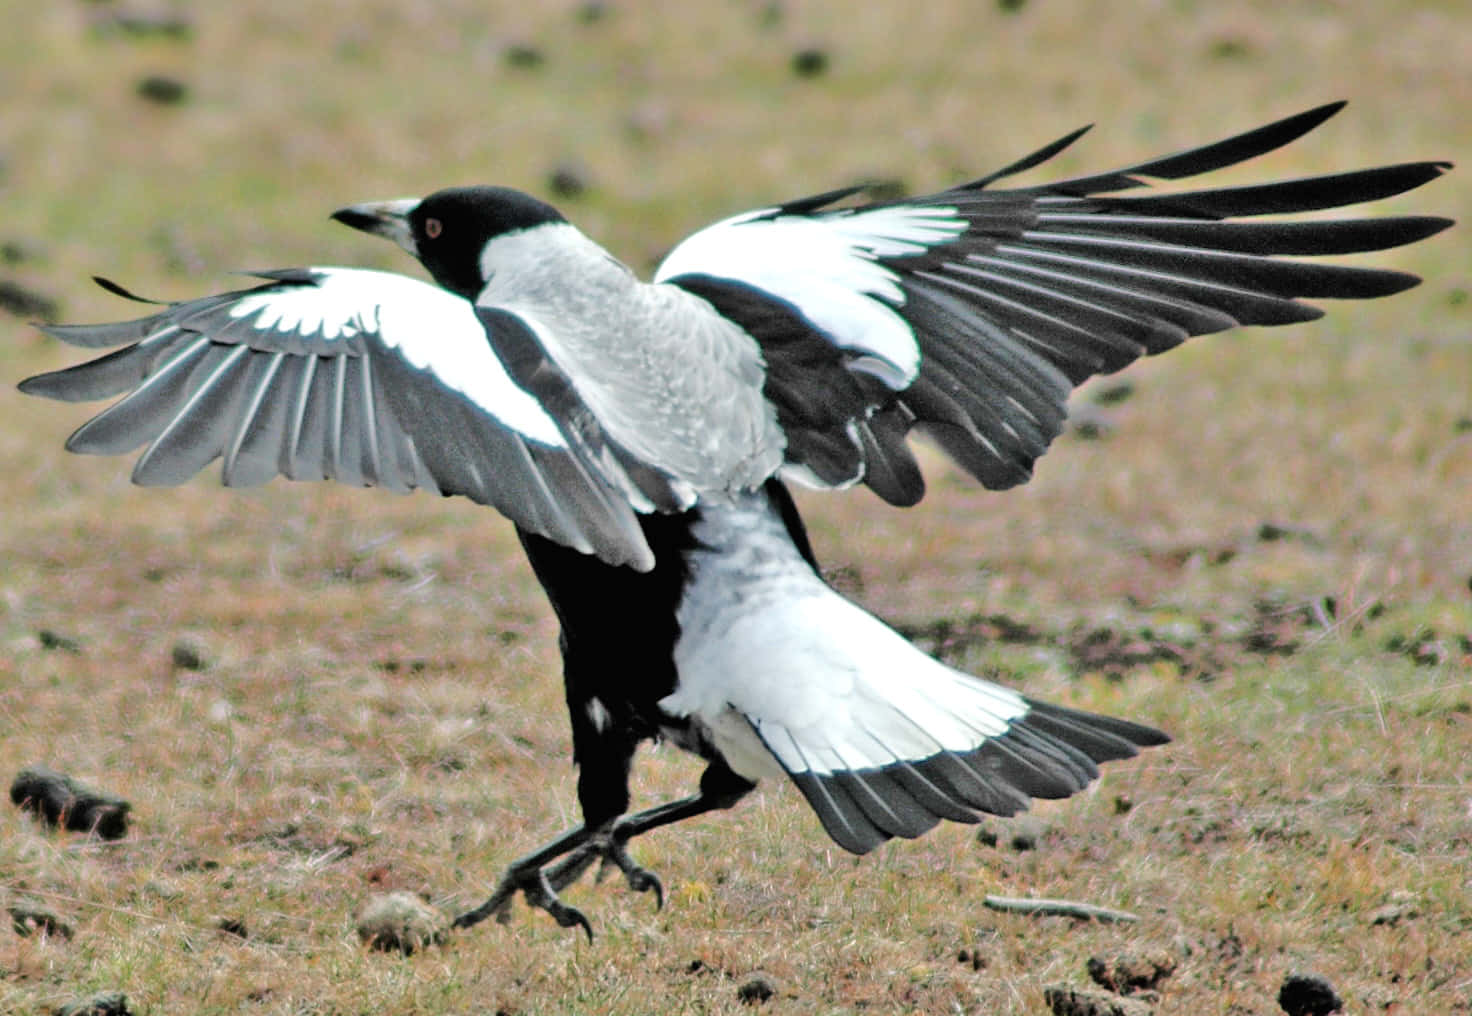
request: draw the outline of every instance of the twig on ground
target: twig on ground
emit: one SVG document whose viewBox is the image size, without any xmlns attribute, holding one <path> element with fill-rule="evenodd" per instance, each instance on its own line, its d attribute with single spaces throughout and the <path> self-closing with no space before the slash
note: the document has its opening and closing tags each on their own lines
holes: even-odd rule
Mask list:
<svg viewBox="0 0 1472 1016">
<path fill-rule="evenodd" d="M 1138 921 L 1138 916 L 1129 912 L 1107 908 L 1087 903 L 1060 899 L 1006 897 L 989 894 L 984 897 L 984 905 L 993 910 L 1038 916 L 1064 916 L 1082 920 L 1092 920 L 1104 923 L 1130 923 Z"/>
</svg>

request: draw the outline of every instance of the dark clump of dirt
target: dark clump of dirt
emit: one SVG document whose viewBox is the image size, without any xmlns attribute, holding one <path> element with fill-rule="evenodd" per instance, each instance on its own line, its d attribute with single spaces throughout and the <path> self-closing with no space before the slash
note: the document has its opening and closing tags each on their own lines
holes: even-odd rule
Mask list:
<svg viewBox="0 0 1472 1016">
<path fill-rule="evenodd" d="M 28 900 L 13 903 L 7 907 L 15 933 L 23 937 L 50 937 L 70 940 L 73 936 L 73 930 L 70 924 L 54 911 L 37 902 Z"/>
<path fill-rule="evenodd" d="M 745 1005 L 756 1005 L 765 1003 L 774 997 L 778 991 L 775 984 L 769 976 L 760 972 L 750 974 L 737 989 L 737 999 Z"/>
<path fill-rule="evenodd" d="M 83 650 L 81 639 L 45 627 L 37 632 L 38 641 L 42 649 L 50 651 L 61 651 L 79 655 Z"/>
<path fill-rule="evenodd" d="M 1328 981 L 1319 975 L 1304 973 L 1291 973 L 1283 979 L 1277 998 L 1279 1006 L 1290 1016 L 1328 1016 L 1343 1009 L 1343 1003 Z"/>
<path fill-rule="evenodd" d="M 123 992 L 104 992 L 64 1004 L 54 1009 L 55 1016 L 133 1016 L 133 1010 L 129 1008 L 127 997 Z"/>
<path fill-rule="evenodd" d="M 810 78 L 820 76 L 828 70 L 830 63 L 830 54 L 825 50 L 816 46 L 810 46 L 801 49 L 794 53 L 791 59 L 790 64 L 792 71 L 797 77 Z"/>
<path fill-rule="evenodd" d="M 503 59 L 507 65 L 520 69 L 527 70 L 540 68 L 548 61 L 545 51 L 533 44 L 520 42 L 508 45 L 503 52 Z"/>
<path fill-rule="evenodd" d="M 1218 658 L 1209 648 L 1188 640 L 1163 637 L 1147 629 L 1132 631 L 1106 627 L 1092 627 L 1074 632 L 1068 639 L 1067 649 L 1075 667 L 1081 672 L 1099 672 L 1111 677 L 1121 677 L 1130 670 L 1160 662 L 1173 664 L 1182 671 L 1197 674 L 1214 672 L 1219 666 Z"/>
<path fill-rule="evenodd" d="M 1472 662 L 1472 637 L 1465 634 L 1445 636 L 1430 628 L 1420 628 L 1410 633 L 1398 633 L 1387 638 L 1383 645 L 1387 652 L 1406 657 L 1419 666 L 1439 666 L 1460 660 Z"/>
<path fill-rule="evenodd" d="M 37 318 L 47 321 L 54 321 L 59 314 L 59 307 L 55 299 L 10 280 L 0 280 L 0 308 L 16 316 L 26 318 Z"/>
<path fill-rule="evenodd" d="M 591 186 L 591 175 L 587 167 L 577 161 L 563 161 L 553 167 L 547 177 L 547 188 L 557 197 L 571 200 L 584 196 Z"/>
<path fill-rule="evenodd" d="M 176 105 L 184 103 L 189 98 L 189 86 L 181 80 L 173 76 L 161 74 L 151 74 L 140 79 L 134 88 L 138 96 L 148 101 L 161 105 Z"/>
<path fill-rule="evenodd" d="M 1344 610 L 1334 596 L 1325 596 L 1291 600 L 1259 599 L 1233 615 L 1184 616 L 1160 626 L 1145 623 L 1099 623 L 1081 619 L 1050 630 L 1003 613 L 983 613 L 896 624 L 896 629 L 919 648 L 944 662 L 955 664 L 978 647 L 989 645 L 1055 646 L 1063 650 L 1076 673 L 1095 673 L 1118 680 L 1139 668 L 1167 664 L 1188 679 L 1208 680 L 1229 671 L 1245 657 L 1290 656 L 1332 629 L 1358 634 L 1370 623 L 1383 617 L 1392 609 L 1380 601 Z M 1472 662 L 1472 634 L 1448 634 L 1423 627 L 1382 640 L 1382 649 L 1428 666 Z M 1283 527 L 1273 527 L 1273 539 L 1307 539 Z"/>
<path fill-rule="evenodd" d="M 1154 1009 L 1143 1000 L 1119 996 L 1104 992 L 1077 989 L 1064 986 L 1051 986 L 1044 989 L 1045 1000 L 1054 1016 L 1150 1016 Z"/>
<path fill-rule="evenodd" d="M 92 789 L 64 774 L 43 765 L 35 765 L 23 769 L 15 778 L 10 789 L 10 800 L 23 810 L 33 813 L 48 825 L 83 832 L 94 832 L 103 839 L 116 840 L 126 835 L 130 804 L 121 798 Z"/>
<path fill-rule="evenodd" d="M 1120 994 L 1129 995 L 1144 991 L 1153 991 L 1176 970 L 1176 958 L 1164 950 L 1125 950 L 1110 956 L 1091 956 L 1087 962 L 1087 971 L 1091 979 L 1100 986 Z"/>
<path fill-rule="evenodd" d="M 215 919 L 215 929 L 224 936 L 241 940 L 246 940 L 250 937 L 248 928 L 244 920 L 236 917 L 224 916 Z"/>
<path fill-rule="evenodd" d="M 895 625 L 898 631 L 924 651 L 943 661 L 954 661 L 975 646 L 998 643 L 1021 645 L 1037 644 L 1047 640 L 1047 635 L 1029 624 L 1001 613 L 981 614 L 977 613 L 963 618 L 942 618 L 921 624 Z"/>
<path fill-rule="evenodd" d="M 1300 647 L 1306 632 L 1326 629 L 1335 622 L 1338 606 L 1334 597 L 1323 597 L 1304 602 L 1285 604 L 1267 600 L 1259 600 L 1254 605 L 1250 629 L 1240 642 L 1246 651 L 1262 655 L 1290 655 Z"/>
</svg>

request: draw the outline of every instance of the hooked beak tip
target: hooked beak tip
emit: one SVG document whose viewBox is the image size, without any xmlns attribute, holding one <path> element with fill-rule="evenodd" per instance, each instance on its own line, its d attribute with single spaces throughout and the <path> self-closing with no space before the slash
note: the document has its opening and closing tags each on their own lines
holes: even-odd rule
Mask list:
<svg viewBox="0 0 1472 1016">
<path fill-rule="evenodd" d="M 409 216 L 418 204 L 418 199 L 402 199 L 351 205 L 337 210 L 329 218 L 355 229 L 393 241 L 411 253 L 416 253 Z"/>
<path fill-rule="evenodd" d="M 333 212 L 330 217 L 331 219 L 358 230 L 372 232 L 383 225 L 382 217 L 363 210 L 360 206 L 349 206 Z"/>
</svg>

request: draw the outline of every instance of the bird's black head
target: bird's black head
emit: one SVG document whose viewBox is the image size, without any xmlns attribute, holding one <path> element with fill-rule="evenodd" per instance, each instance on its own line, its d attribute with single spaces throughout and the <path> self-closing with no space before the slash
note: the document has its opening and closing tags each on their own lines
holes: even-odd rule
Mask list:
<svg viewBox="0 0 1472 1016">
<path fill-rule="evenodd" d="M 392 239 L 419 259 L 439 285 L 473 301 L 487 281 L 482 272 L 482 256 L 488 243 L 499 236 L 567 220 L 553 207 L 527 194 L 505 187 L 477 186 L 442 189 L 418 201 L 406 200 L 353 205 L 333 213 L 333 218 L 356 228 Z"/>
</svg>

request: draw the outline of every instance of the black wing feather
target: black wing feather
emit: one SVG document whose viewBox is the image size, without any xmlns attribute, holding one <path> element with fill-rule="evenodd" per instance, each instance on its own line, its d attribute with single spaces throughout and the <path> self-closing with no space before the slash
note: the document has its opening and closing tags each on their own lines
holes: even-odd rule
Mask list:
<svg viewBox="0 0 1472 1016">
<path fill-rule="evenodd" d="M 1323 313 L 1304 299 L 1368 299 L 1400 292 L 1420 281 L 1412 274 L 1378 268 L 1302 262 L 1291 258 L 1383 250 L 1419 241 L 1450 226 L 1450 219 L 1429 216 L 1293 221 L 1261 220 L 1263 216 L 1294 215 L 1388 198 L 1425 184 L 1451 168 L 1445 161 L 1413 162 L 1255 185 L 1144 193 L 1152 180 L 1181 180 L 1239 164 L 1293 142 L 1338 112 L 1345 103 L 1335 101 L 1220 141 L 1113 170 L 1030 187 L 991 191 L 991 184 L 1044 163 L 1083 136 L 1083 128 L 991 174 L 932 195 L 835 209 L 852 189 L 807 198 L 725 228 L 740 230 L 787 215 L 833 225 L 847 241 L 863 213 L 888 209 L 949 213 L 965 224 L 961 234 L 895 253 L 877 236 L 873 251 L 854 240 L 853 252 L 890 270 L 904 298 L 887 304 L 910 325 L 919 354 L 919 375 L 896 391 L 848 391 L 843 399 L 831 399 L 833 368 L 853 369 L 852 363 L 775 355 L 795 335 L 836 348 L 862 345 L 862 336 L 828 335 L 789 303 L 750 285 L 741 301 L 711 299 L 718 310 L 749 329 L 769 355 L 767 391 L 785 425 L 803 436 L 789 447 L 789 462 L 810 467 L 825 482 L 850 463 L 888 500 L 917 497 L 924 488 L 911 477 L 899 486 L 854 422 L 899 406 L 907 423 L 936 437 L 948 453 L 989 488 L 1022 483 L 1062 426 L 1070 387 L 1197 336 L 1241 325 L 1279 325 L 1313 320 Z M 687 274 L 668 280 L 703 294 L 741 287 L 742 280 Z M 821 390 L 826 413 L 804 417 L 802 404 Z"/>
</svg>

